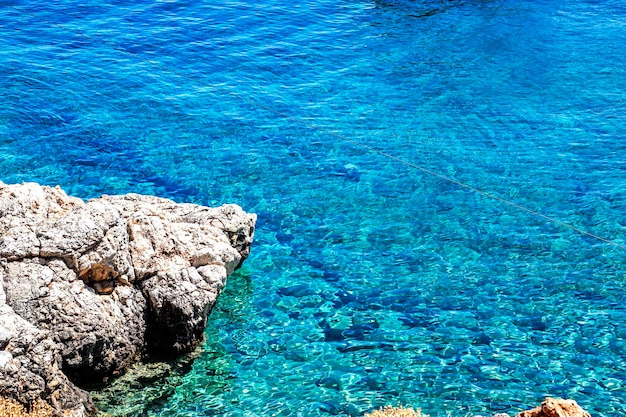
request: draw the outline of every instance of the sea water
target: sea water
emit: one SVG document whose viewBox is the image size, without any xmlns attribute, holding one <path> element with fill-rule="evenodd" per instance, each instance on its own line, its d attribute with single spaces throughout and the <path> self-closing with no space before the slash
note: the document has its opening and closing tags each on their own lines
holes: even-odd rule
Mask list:
<svg viewBox="0 0 626 417">
<path fill-rule="evenodd" d="M 192 416 L 357 416 L 386 404 L 419 407 L 432 416 L 465 416 L 531 408 L 548 395 L 575 399 L 596 417 L 626 414 L 626 240 L 626 6 L 619 0 L 467 0 L 344 0 L 48 1 L 0 0 L 0 180 L 9 183 L 32 181 L 59 186 L 81 199 L 134 191 L 208 206 L 234 202 L 259 216 L 251 257 L 231 279 L 209 321 L 206 342 L 185 369 L 135 383 L 133 394 L 98 399 L 100 408 L 117 415 Z"/>
</svg>

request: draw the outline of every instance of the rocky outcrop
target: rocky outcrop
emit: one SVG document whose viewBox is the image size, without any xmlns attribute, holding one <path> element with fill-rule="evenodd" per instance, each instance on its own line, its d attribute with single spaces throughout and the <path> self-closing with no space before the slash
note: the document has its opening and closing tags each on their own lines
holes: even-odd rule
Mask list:
<svg viewBox="0 0 626 417">
<path fill-rule="evenodd" d="M 139 195 L 107 196 L 85 202 L 67 195 L 59 188 L 42 187 L 36 184 L 7 185 L 0 182 L 0 395 L 28 404 L 42 397 L 60 414 L 63 410 L 73 416 L 88 415 L 94 410 L 87 394 L 74 386 L 66 376 L 75 382 L 100 380 L 124 371 L 140 353 L 147 352 L 157 356 L 187 352 L 198 344 L 202 337 L 207 318 L 228 276 L 248 256 L 253 237 L 256 217 L 233 205 L 211 208 L 188 204 L 178 204 L 166 199 Z"/>
<path fill-rule="evenodd" d="M 541 406 L 534 409 L 521 412 L 515 417 L 590 417 L 590 414 L 584 410 L 573 400 L 546 398 L 546 399 Z"/>
</svg>

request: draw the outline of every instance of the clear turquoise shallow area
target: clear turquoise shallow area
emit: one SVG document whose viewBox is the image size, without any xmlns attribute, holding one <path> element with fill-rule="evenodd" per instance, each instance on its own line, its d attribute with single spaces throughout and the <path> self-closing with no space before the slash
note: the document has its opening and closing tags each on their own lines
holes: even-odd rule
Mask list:
<svg viewBox="0 0 626 417">
<path fill-rule="evenodd" d="M 32 181 L 59 186 L 78 197 L 137 192 L 208 205 L 235 203 L 258 215 L 258 231 L 250 259 L 232 278 L 211 317 L 204 348 L 187 373 L 171 381 L 166 394 L 133 410 L 135 416 L 357 416 L 385 404 L 418 406 L 432 416 L 465 416 L 530 408 L 549 395 L 575 399 L 595 416 L 626 415 L 626 251 L 420 170 L 416 165 L 625 246 L 626 242 L 626 8 L 621 1 L 413 1 L 327 0 L 296 2 L 284 0 L 236 1 L 2 1 L 0 8 L 0 181 Z"/>
</svg>

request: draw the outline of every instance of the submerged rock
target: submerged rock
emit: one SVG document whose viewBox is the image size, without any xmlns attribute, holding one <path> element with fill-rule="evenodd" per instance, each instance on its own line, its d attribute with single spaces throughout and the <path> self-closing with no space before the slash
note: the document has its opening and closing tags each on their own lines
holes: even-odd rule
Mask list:
<svg viewBox="0 0 626 417">
<path fill-rule="evenodd" d="M 27 406 L 40 397 L 46 400 L 60 416 L 63 411 L 72 416 L 90 415 L 94 410 L 88 395 L 74 385 L 66 376 L 77 382 L 94 382 L 121 373 L 130 366 L 139 354 L 166 355 L 188 352 L 201 341 L 207 317 L 223 287 L 227 276 L 240 266 L 249 253 L 256 217 L 233 205 L 211 208 L 140 195 L 106 196 L 86 202 L 66 195 L 60 188 L 43 187 L 32 183 L 9 185 L 0 182 L 0 395 L 15 399 Z"/>
</svg>

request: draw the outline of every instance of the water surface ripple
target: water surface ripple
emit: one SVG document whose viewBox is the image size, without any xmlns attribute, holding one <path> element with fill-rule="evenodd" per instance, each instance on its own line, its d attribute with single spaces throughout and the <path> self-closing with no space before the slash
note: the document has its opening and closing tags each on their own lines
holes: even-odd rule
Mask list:
<svg viewBox="0 0 626 417">
<path fill-rule="evenodd" d="M 461 416 L 519 410 L 537 404 L 546 395 L 574 398 L 595 417 L 626 415 L 626 328 L 624 251 L 339 139 L 336 133 L 623 245 L 625 241 L 626 183 L 626 22 L 626 8 L 621 1 L 414 0 L 224 1 L 0 1 L 0 180 L 7 182 L 33 181 L 56 185 L 81 198 L 128 192 L 146 193 L 199 204 L 237 203 L 259 215 L 257 239 L 249 260 L 230 282 L 209 322 L 206 345 L 190 369 L 101 405 L 113 413 L 140 416 L 356 416 L 387 403 L 420 407 L 432 416 Z M 312 129 L 298 119 L 326 130 Z"/>
</svg>

